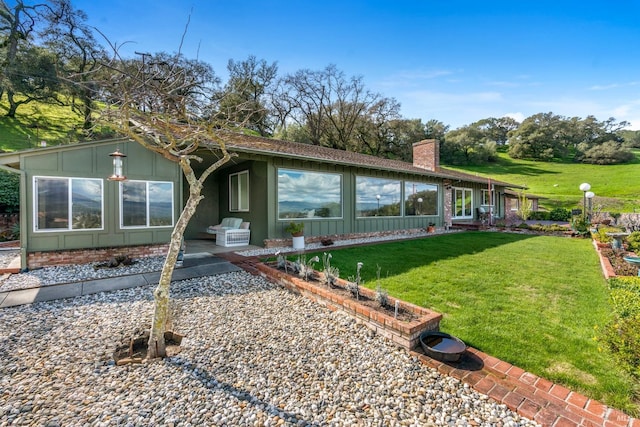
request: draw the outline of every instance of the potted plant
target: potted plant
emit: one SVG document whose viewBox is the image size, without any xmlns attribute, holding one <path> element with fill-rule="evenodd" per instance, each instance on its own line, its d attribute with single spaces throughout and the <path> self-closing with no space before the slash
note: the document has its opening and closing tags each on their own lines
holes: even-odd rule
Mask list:
<svg viewBox="0 0 640 427">
<path fill-rule="evenodd" d="M 305 244 L 304 243 L 304 238 L 303 234 L 304 230 L 304 223 L 289 222 L 291 223 L 285 228 L 285 231 L 290 233 L 293 238 L 293 249 L 304 249 Z"/>
<path fill-rule="evenodd" d="M 435 223 L 431 222 L 429 222 L 427 228 L 427 232 L 431 233 L 435 232 Z"/>
</svg>

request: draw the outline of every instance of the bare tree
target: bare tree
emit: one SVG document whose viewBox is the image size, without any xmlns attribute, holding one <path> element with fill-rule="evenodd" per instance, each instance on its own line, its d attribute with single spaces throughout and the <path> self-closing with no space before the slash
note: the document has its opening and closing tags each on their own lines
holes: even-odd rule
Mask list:
<svg viewBox="0 0 640 427">
<path fill-rule="evenodd" d="M 346 78 L 343 72 L 337 69 L 336 65 L 330 65 L 321 71 L 301 70 L 284 78 L 284 91 L 280 93 L 285 97 L 278 102 L 283 105 L 275 109 L 279 111 L 291 111 L 290 118 L 295 122 L 306 129 L 308 133 L 308 138 L 312 144 L 321 145 L 344 150 L 352 150 L 355 143 L 355 132 L 358 121 L 380 98 L 379 94 L 371 92 L 365 88 L 361 77 Z"/>
<path fill-rule="evenodd" d="M 270 115 L 268 102 L 277 74 L 277 66 L 275 62 L 269 65 L 265 60 L 257 60 L 255 56 L 251 55 L 244 61 L 229 60 L 227 67 L 229 74 L 229 79 L 222 91 L 217 94 L 218 103 L 217 108 L 224 117 L 231 122 L 244 123 L 247 128 L 257 132 L 262 136 L 270 136 L 273 132 L 274 127 Z"/>
<path fill-rule="evenodd" d="M 212 111 L 210 105 L 217 81 L 210 67 L 198 61 L 187 60 L 180 54 L 163 54 L 150 55 L 146 61 L 124 61 L 118 58 L 106 66 L 112 71 L 110 80 L 102 82 L 101 89 L 109 105 L 103 109 L 105 119 L 120 132 L 148 149 L 158 153 L 179 165 L 189 185 L 189 195 L 173 230 L 168 252 L 154 296 L 155 303 L 148 348 L 148 358 L 161 357 L 166 355 L 164 336 L 169 308 L 169 292 L 171 279 L 186 227 L 203 197 L 201 193 L 205 179 L 233 156 L 225 148 L 225 135 L 229 127 L 227 122 Z M 198 156 L 198 151 L 208 149 L 217 154 L 217 161 L 205 167 L 199 178 L 192 167 L 192 162 L 202 162 L 202 158 Z"/>
</svg>

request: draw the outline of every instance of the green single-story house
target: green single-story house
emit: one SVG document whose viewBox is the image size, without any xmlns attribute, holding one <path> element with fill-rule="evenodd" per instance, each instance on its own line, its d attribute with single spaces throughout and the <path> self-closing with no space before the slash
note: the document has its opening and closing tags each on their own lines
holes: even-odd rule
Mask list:
<svg viewBox="0 0 640 427">
<path fill-rule="evenodd" d="M 233 159 L 209 177 L 202 192 L 204 197 L 185 234 L 186 239 L 211 238 L 206 229 L 230 216 L 250 223 L 250 244 L 266 246 L 271 240 L 288 238 L 285 228 L 292 221 L 305 223 L 304 233 L 307 238 L 374 233 L 423 228 L 430 224 L 445 228 L 460 223 L 477 221 L 482 213 L 491 212 L 494 219 L 505 216 L 505 191 L 520 186 L 445 169 L 439 166 L 439 142 L 432 139 L 414 143 L 411 163 L 293 142 L 229 133 L 225 138 L 227 150 L 235 154 Z M 23 268 L 101 260 L 123 251 L 132 256 L 164 254 L 173 228 L 188 194 L 187 184 L 178 165 L 130 140 L 116 139 L 95 142 L 39 148 L 0 154 L 0 168 L 21 174 L 21 206 L 20 219 Z M 198 151 L 204 162 L 191 164 L 198 173 L 221 156 L 213 145 Z M 127 180 L 109 180 L 114 173 L 113 152 L 124 153 L 122 172 Z"/>
</svg>

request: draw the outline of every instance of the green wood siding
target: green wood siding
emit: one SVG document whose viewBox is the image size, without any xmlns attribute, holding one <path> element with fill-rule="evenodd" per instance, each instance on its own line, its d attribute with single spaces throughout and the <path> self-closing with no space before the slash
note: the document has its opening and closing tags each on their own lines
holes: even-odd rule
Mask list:
<svg viewBox="0 0 640 427">
<path fill-rule="evenodd" d="M 169 181 L 174 183 L 174 214 L 176 221 L 182 206 L 181 171 L 178 165 L 146 149 L 137 143 L 126 141 L 107 143 L 84 144 L 25 152 L 20 157 L 21 169 L 25 171 L 26 190 L 22 195 L 22 206 L 26 207 L 26 225 L 22 227 L 26 235 L 27 252 L 55 250 L 166 243 L 170 238 L 172 227 L 147 229 L 119 229 L 120 213 L 119 184 L 105 179 L 112 174 L 112 159 L 108 156 L 118 148 L 127 156 L 124 161 L 124 173 L 128 179 L 151 181 Z M 103 216 L 104 230 L 53 231 L 34 232 L 34 189 L 33 180 L 35 176 L 81 178 L 103 178 Z"/>
</svg>

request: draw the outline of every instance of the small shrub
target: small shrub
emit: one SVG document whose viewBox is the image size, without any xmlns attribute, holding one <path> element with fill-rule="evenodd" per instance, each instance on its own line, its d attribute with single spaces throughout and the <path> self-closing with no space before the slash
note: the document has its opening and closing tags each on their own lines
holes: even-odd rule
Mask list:
<svg viewBox="0 0 640 427">
<path fill-rule="evenodd" d="M 377 264 L 377 272 L 376 270 L 377 281 L 375 299 L 379 303 L 381 307 L 388 307 L 389 303 L 388 292 L 381 287 L 380 280 L 381 267 Z"/>
<path fill-rule="evenodd" d="M 331 266 L 330 259 L 331 261 L 332 255 L 329 253 L 324 252 L 322 260 L 324 269 L 323 272 L 324 281 L 326 285 L 330 287 L 335 286 L 339 277 L 339 270 L 336 268 Z"/>
<path fill-rule="evenodd" d="M 613 318 L 603 329 L 599 337 L 628 371 L 636 377 L 640 376 L 640 277 L 616 277 L 609 280 L 610 298 L 614 314 Z"/>
<path fill-rule="evenodd" d="M 529 218 L 530 220 L 541 221 L 545 221 L 550 219 L 550 213 L 545 211 L 532 211 L 530 214 Z"/>
<path fill-rule="evenodd" d="M 634 231 L 628 236 L 626 240 L 627 242 L 628 250 L 634 252 L 639 255 L 640 251 L 640 231 Z"/>
<path fill-rule="evenodd" d="M 576 233 L 583 236 L 587 236 L 589 232 L 589 222 L 585 220 L 586 219 L 579 217 L 577 217 L 572 220 L 571 226 L 575 233 Z"/>
<path fill-rule="evenodd" d="M 571 211 L 567 209 L 559 207 L 555 208 L 549 212 L 549 220 L 554 221 L 569 221 L 571 218 Z"/>
<path fill-rule="evenodd" d="M 599 227 L 596 232 L 592 232 L 592 237 L 599 242 L 604 243 L 609 243 L 613 240 L 612 237 L 607 235 L 607 233 L 615 232 L 619 232 L 622 231 L 618 228 L 604 226 L 606 227 Z"/>
</svg>

